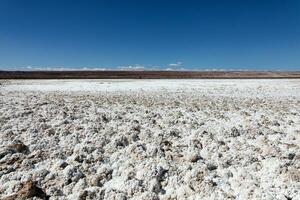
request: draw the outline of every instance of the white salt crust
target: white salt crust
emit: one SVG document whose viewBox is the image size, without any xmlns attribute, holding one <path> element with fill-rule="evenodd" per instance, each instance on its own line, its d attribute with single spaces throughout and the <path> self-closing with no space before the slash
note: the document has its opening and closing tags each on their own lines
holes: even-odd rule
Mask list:
<svg viewBox="0 0 300 200">
<path fill-rule="evenodd" d="M 6 199 L 19 194 L 23 184 L 29 181 L 36 181 L 36 185 L 51 199 L 274 199 L 300 199 L 300 80 L 281 80 L 103 80 L 38 80 L 0 81 L 0 199 Z M 21 144 L 21 149 L 16 148 L 16 144 Z"/>
</svg>

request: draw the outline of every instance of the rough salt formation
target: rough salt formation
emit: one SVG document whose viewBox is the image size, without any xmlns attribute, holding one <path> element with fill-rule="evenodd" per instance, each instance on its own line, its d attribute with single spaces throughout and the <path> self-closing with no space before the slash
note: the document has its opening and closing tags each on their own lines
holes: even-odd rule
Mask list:
<svg viewBox="0 0 300 200">
<path fill-rule="evenodd" d="M 218 80 L 208 89 L 189 85 L 176 88 L 148 90 L 104 91 L 89 92 L 47 91 L 21 90 L 5 81 L 0 87 L 0 199 L 103 199 L 259 199 L 300 199 L 300 80 L 259 81 L 255 80 L 243 81 L 244 85 L 228 86 L 231 80 L 223 81 Z"/>
</svg>

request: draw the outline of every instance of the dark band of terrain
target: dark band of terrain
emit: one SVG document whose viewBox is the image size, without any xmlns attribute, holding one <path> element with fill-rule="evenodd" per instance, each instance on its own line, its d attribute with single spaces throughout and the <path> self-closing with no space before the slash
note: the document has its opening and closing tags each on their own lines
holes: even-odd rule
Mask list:
<svg viewBox="0 0 300 200">
<path fill-rule="evenodd" d="M 289 72 L 260 71 L 196 71 L 0 71 L 0 79 L 271 79 L 296 78 L 300 78 L 300 71 Z"/>
</svg>

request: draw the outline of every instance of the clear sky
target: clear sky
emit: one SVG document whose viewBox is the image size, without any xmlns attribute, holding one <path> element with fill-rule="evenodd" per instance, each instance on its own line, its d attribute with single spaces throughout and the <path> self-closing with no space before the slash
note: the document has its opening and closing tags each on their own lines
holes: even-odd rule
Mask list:
<svg viewBox="0 0 300 200">
<path fill-rule="evenodd" d="M 63 67 L 78 68 L 87 67 L 91 68 L 98 67 L 114 68 L 130 66 L 161 68 L 173 67 L 191 69 L 238 69 L 261 70 L 300 70 L 300 0 L 200 0 L 196 1 L 182 0 L 100 0 L 96 1 L 86 0 L 0 0 L 0 69 L 12 69 L 29 66 L 36 67 Z"/>
</svg>

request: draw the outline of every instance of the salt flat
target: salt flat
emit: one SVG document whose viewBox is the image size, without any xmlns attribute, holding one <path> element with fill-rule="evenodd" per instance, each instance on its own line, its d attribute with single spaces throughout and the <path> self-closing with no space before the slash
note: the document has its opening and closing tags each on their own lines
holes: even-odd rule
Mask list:
<svg viewBox="0 0 300 200">
<path fill-rule="evenodd" d="M 94 79 L 80 80 L 55 80 L 47 79 L 45 80 L 20 80 L 6 81 L 5 87 L 1 88 L 10 91 L 34 91 L 49 92 L 53 91 L 72 92 L 100 92 L 107 91 L 105 92 L 121 91 L 137 91 L 141 90 L 146 91 L 169 90 L 194 90 L 196 89 L 206 93 L 207 95 L 212 94 L 228 94 L 228 91 L 221 92 L 225 89 L 231 90 L 232 93 L 239 89 L 241 93 L 250 91 L 257 96 L 261 93 L 272 94 L 276 96 L 287 95 L 299 95 L 300 85 L 299 79 L 179 79 L 150 79 L 146 80 L 132 79 L 106 79 L 98 80 Z"/>
<path fill-rule="evenodd" d="M 36 198 L 65 199 L 286 199 L 300 199 L 300 79 L 217 80 L 12 80 L 2 81 L 0 87 L 0 199 L 12 199 L 26 197 L 26 190 L 39 191 L 34 193 Z"/>
</svg>

